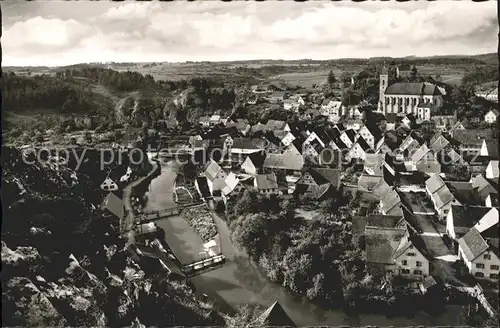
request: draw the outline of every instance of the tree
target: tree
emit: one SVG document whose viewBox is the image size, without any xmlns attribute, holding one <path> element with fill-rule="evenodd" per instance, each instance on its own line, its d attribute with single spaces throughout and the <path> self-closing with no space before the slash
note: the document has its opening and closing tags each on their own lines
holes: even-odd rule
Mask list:
<svg viewBox="0 0 500 328">
<path fill-rule="evenodd" d="M 331 69 L 328 75 L 327 81 L 329 85 L 333 85 L 336 81 L 335 75 L 334 74 L 332 70 Z"/>
<path fill-rule="evenodd" d="M 412 80 L 416 80 L 418 73 L 417 69 L 415 65 L 414 64 L 411 70 L 411 78 Z"/>
</svg>

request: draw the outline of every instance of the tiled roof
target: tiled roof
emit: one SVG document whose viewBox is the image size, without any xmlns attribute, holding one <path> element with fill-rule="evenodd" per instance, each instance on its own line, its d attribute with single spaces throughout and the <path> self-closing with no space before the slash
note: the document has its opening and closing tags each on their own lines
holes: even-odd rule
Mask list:
<svg viewBox="0 0 500 328">
<path fill-rule="evenodd" d="M 391 263 L 391 259 L 394 253 L 397 249 L 400 243 L 401 239 L 404 235 L 406 231 L 405 229 L 397 228 L 389 228 L 371 227 L 367 226 L 365 229 L 365 240 L 366 260 L 369 262 L 387 264 Z"/>
<path fill-rule="evenodd" d="M 428 147 L 424 144 L 414 153 L 413 153 L 411 158 L 413 163 L 417 163 L 418 162 L 430 151 Z"/>
<path fill-rule="evenodd" d="M 362 136 L 361 136 L 357 139 L 356 143 L 361 147 L 362 150 L 366 152 L 366 151 L 371 149 L 370 145 L 366 142 Z"/>
<path fill-rule="evenodd" d="M 262 190 L 273 189 L 277 189 L 278 187 L 277 178 L 275 173 L 270 173 L 272 174 L 262 174 L 255 176 L 257 189 Z"/>
<path fill-rule="evenodd" d="M 482 175 L 477 175 L 479 176 L 475 177 L 472 183 L 472 187 L 479 195 L 481 200 L 485 200 L 487 196 L 492 193 L 494 194 L 498 193 L 497 188 L 498 190 L 498 187 L 496 183 L 487 179 Z"/>
<path fill-rule="evenodd" d="M 351 141 L 354 142 L 354 139 L 356 135 L 356 131 L 352 129 L 348 129 L 350 130 L 345 130 L 344 132 Z"/>
<path fill-rule="evenodd" d="M 493 176 L 499 176 L 500 171 L 499 164 L 499 160 L 493 160 L 487 165 L 491 166 L 492 170 Z"/>
<path fill-rule="evenodd" d="M 251 161 L 256 168 L 262 167 L 264 163 L 266 156 L 263 152 L 257 152 L 255 153 L 249 154 L 247 158 Z"/>
<path fill-rule="evenodd" d="M 385 91 L 385 95 L 440 95 L 439 91 L 435 85 L 424 83 L 405 83 L 395 83 L 389 86 Z"/>
<path fill-rule="evenodd" d="M 497 139 L 498 137 L 494 130 L 488 129 L 467 129 L 465 130 L 460 130 L 459 133 L 454 133 L 453 138 L 460 143 L 466 145 L 476 145 L 481 146 L 483 140 L 490 140 Z"/>
<path fill-rule="evenodd" d="M 499 157 L 498 146 L 498 139 L 493 139 L 495 140 L 487 140 L 485 141 L 486 145 L 486 150 L 487 148 L 488 155 L 494 158 L 498 158 Z"/>
<path fill-rule="evenodd" d="M 228 175 L 224 181 L 225 185 L 222 189 L 222 193 L 225 195 L 227 195 L 231 193 L 235 188 L 239 182 L 238 177 L 237 179 L 236 175 L 232 172 L 228 174 Z"/>
<path fill-rule="evenodd" d="M 295 155 L 273 154 L 267 154 L 264 163 L 264 167 L 271 169 L 281 169 L 299 171 L 303 169 L 304 163 L 304 158 L 300 155 Z"/>
<path fill-rule="evenodd" d="M 478 231 L 473 227 L 468 233 L 458 240 L 459 245 L 463 251 L 466 258 L 470 261 L 472 261 L 486 251 L 490 247 Z"/>
<path fill-rule="evenodd" d="M 108 210 L 114 215 L 120 219 L 124 219 L 124 205 L 122 200 L 117 196 L 114 193 L 110 192 L 105 198 L 101 206 L 102 210 L 106 209 Z"/>
<path fill-rule="evenodd" d="M 387 216 L 388 215 L 395 215 L 391 213 L 398 213 L 400 212 L 397 208 L 400 208 L 401 200 L 401 199 L 399 195 L 396 190 L 392 189 L 392 190 L 388 191 L 383 197 L 381 201 L 383 209 Z M 394 212 L 393 210 L 396 208 Z"/>
<path fill-rule="evenodd" d="M 378 184 L 382 178 L 381 176 L 374 176 L 366 174 L 363 174 L 359 177 L 358 182 L 358 189 L 361 188 L 359 189 L 365 190 L 371 193 Z"/>
</svg>

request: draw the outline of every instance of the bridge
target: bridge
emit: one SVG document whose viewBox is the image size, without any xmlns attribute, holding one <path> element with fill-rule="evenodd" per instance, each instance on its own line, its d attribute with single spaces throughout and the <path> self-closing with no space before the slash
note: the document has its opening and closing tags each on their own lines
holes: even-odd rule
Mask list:
<svg viewBox="0 0 500 328">
<path fill-rule="evenodd" d="M 191 277 L 220 267 L 225 263 L 225 258 L 221 251 L 220 242 L 213 240 L 208 243 L 203 242 L 199 235 L 180 214 L 185 208 L 203 205 L 203 202 L 181 205 L 159 211 L 147 213 L 137 224 L 141 224 L 154 222 L 164 233 L 165 248 L 174 256 L 181 272 L 187 277 Z"/>
</svg>

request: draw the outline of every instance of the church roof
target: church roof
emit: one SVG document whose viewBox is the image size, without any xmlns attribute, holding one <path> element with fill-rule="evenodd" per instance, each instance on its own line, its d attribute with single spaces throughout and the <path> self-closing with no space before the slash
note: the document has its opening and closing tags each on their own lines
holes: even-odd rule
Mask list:
<svg viewBox="0 0 500 328">
<path fill-rule="evenodd" d="M 415 84 L 414 82 L 410 83 L 398 82 L 400 83 L 395 83 L 387 87 L 386 92 L 385 90 L 385 95 L 439 95 L 441 94 L 438 89 L 434 84 L 420 82 Z"/>
</svg>

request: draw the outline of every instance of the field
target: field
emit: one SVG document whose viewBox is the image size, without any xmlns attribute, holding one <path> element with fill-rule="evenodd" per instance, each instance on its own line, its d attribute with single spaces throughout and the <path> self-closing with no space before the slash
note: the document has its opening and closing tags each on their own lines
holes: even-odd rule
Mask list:
<svg viewBox="0 0 500 328">
<path fill-rule="evenodd" d="M 315 84 L 321 84 L 326 82 L 327 77 L 330 71 L 325 69 L 321 70 L 309 72 L 301 72 L 287 73 L 273 76 L 269 77 L 269 81 L 280 81 L 288 85 L 296 85 L 307 88 L 311 88 Z M 339 70 L 334 70 L 334 75 L 338 77 L 343 72 Z"/>
</svg>

